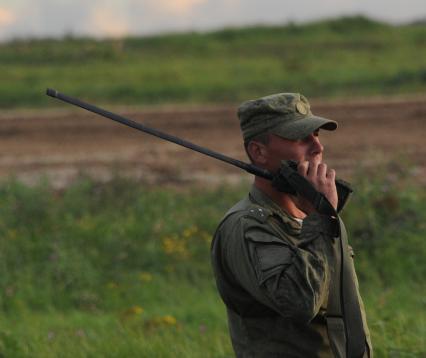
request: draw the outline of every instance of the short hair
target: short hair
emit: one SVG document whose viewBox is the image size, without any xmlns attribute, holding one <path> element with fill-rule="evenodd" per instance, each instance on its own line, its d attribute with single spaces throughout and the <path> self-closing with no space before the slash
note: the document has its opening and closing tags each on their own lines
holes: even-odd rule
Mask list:
<svg viewBox="0 0 426 358">
<path fill-rule="evenodd" d="M 247 155 L 251 163 L 253 163 L 253 159 L 251 157 L 249 153 L 248 148 L 249 143 L 253 141 L 256 142 L 263 143 L 261 144 L 267 145 L 270 141 L 270 134 L 268 133 L 262 133 L 246 141 L 244 141 L 244 147 Z"/>
</svg>

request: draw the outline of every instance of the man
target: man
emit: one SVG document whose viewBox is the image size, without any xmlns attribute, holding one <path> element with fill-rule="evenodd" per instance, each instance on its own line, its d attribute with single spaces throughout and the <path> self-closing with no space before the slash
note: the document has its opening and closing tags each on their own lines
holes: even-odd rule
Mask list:
<svg viewBox="0 0 426 358">
<path fill-rule="evenodd" d="M 371 345 L 362 302 L 359 296 L 356 278 L 343 224 L 337 214 L 346 199 L 344 195 L 339 196 L 335 180 L 335 171 L 322 162 L 324 148 L 319 141 L 319 129 L 336 130 L 337 122 L 312 115 L 308 101 L 303 95 L 291 93 L 281 93 L 242 103 L 238 112 L 246 151 L 252 163 L 275 174 L 273 181 L 256 176 L 250 194 L 230 210 L 219 225 L 212 243 L 212 261 L 219 292 L 227 307 L 228 321 L 232 344 L 237 357 L 372 357 Z M 282 160 L 298 161 L 296 181 L 292 171 Z M 291 180 L 298 191 L 287 190 Z"/>
</svg>

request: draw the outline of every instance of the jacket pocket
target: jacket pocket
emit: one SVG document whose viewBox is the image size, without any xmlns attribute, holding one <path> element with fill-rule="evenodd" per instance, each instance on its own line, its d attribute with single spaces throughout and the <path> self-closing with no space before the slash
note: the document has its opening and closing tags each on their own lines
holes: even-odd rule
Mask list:
<svg viewBox="0 0 426 358">
<path fill-rule="evenodd" d="M 249 233 L 246 234 L 246 239 L 249 240 L 249 244 L 253 253 L 254 265 L 259 283 L 262 284 L 268 279 L 283 272 L 293 261 L 295 254 L 292 248 L 282 240 L 272 235 L 265 233 Z"/>
</svg>

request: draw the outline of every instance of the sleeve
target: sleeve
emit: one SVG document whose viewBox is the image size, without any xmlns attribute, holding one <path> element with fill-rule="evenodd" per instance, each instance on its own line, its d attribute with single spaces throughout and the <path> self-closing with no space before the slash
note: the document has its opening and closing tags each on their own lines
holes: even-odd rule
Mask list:
<svg viewBox="0 0 426 358">
<path fill-rule="evenodd" d="M 336 223 L 329 217 L 317 214 L 311 214 L 304 221 L 297 246 L 275 234 L 268 225 L 256 223 L 243 218 L 235 227 L 234 233 L 237 237 L 229 241 L 226 253 L 227 265 L 236 281 L 259 302 L 271 308 L 284 317 L 292 318 L 308 323 L 317 315 L 321 306 L 327 298 L 330 281 L 330 267 L 333 261 L 333 250 L 334 232 Z"/>
</svg>

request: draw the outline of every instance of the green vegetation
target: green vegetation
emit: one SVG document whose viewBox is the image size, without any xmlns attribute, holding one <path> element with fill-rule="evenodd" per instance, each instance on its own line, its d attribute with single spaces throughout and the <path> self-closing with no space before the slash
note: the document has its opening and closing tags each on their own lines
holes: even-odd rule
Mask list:
<svg viewBox="0 0 426 358">
<path fill-rule="evenodd" d="M 232 357 L 232 350 L 227 332 L 225 310 L 215 290 L 209 259 L 209 242 L 216 225 L 227 208 L 246 192 L 247 187 L 204 191 L 192 189 L 188 192 L 145 189 L 136 182 L 118 178 L 107 184 L 98 184 L 83 178 L 63 192 L 54 192 L 46 182 L 31 188 L 11 180 L 0 185 L 0 357 Z M 420 186 L 412 183 L 396 168 L 391 169 L 393 175 L 357 180 L 357 192 L 344 214 L 356 254 L 355 258 L 377 357 L 419 357 L 426 355 L 426 318 L 425 311 L 426 242 L 426 193 Z"/>
<path fill-rule="evenodd" d="M 425 92 L 426 86 L 426 26 L 420 24 L 393 26 L 360 17 L 351 17 L 300 25 L 230 29 L 203 34 L 198 33 L 176 34 L 152 37 L 132 37 L 115 40 L 99 40 L 69 37 L 62 40 L 44 40 L 16 41 L 0 45 L 0 61 L 2 68 L 2 80 L 0 84 L 0 108 L 43 106 L 58 106 L 57 102 L 43 95 L 46 87 L 52 87 L 66 93 L 99 103 L 119 104 L 208 103 L 235 102 L 275 92 L 290 91 L 302 91 L 310 97 L 344 97 Z"/>
</svg>

